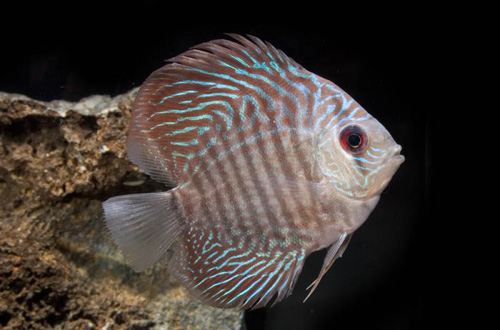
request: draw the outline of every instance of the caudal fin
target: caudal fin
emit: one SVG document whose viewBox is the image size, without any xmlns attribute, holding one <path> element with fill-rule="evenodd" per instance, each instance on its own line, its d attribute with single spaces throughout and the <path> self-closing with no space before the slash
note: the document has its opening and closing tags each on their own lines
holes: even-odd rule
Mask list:
<svg viewBox="0 0 500 330">
<path fill-rule="evenodd" d="M 185 225 L 180 216 L 171 192 L 136 194 L 113 197 L 103 203 L 104 214 L 106 225 L 110 232 L 112 237 L 135 271 L 144 271 L 156 262 L 183 231 Z"/>
</svg>

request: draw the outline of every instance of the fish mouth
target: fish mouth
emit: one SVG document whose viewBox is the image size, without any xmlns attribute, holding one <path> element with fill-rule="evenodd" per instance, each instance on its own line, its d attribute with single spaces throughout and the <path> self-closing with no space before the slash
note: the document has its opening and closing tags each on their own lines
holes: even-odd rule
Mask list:
<svg viewBox="0 0 500 330">
<path fill-rule="evenodd" d="M 405 157 L 402 155 L 400 153 L 402 149 L 403 148 L 399 145 L 397 145 L 394 149 L 391 157 L 394 162 L 398 164 L 398 166 L 400 165 L 405 161 Z"/>
<path fill-rule="evenodd" d="M 382 182 L 378 191 L 378 193 L 380 193 L 386 189 L 400 165 L 405 161 L 405 157 L 404 156 L 400 154 L 402 147 L 398 145 L 393 149 L 392 154 L 389 159 L 389 166 L 385 169 L 387 169 L 387 176 L 383 182 Z"/>
</svg>

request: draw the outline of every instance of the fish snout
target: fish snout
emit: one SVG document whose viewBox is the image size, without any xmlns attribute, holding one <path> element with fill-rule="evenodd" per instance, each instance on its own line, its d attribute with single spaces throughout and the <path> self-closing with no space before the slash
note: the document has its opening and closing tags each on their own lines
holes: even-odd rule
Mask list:
<svg viewBox="0 0 500 330">
<path fill-rule="evenodd" d="M 393 149 L 392 156 L 392 158 L 395 160 L 400 164 L 401 164 L 405 161 L 405 157 L 404 156 L 400 154 L 402 149 L 403 148 L 399 145 L 395 145 L 397 146 Z"/>
</svg>

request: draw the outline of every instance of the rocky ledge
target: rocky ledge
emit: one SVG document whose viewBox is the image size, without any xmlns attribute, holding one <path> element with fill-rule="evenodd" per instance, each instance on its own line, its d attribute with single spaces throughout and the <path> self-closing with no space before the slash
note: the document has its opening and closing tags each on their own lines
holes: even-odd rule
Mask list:
<svg viewBox="0 0 500 330">
<path fill-rule="evenodd" d="M 101 202 L 110 197 L 123 194 L 166 190 L 166 188 L 150 179 L 126 158 L 125 143 L 131 106 L 137 90 L 111 98 L 107 96 L 92 96 L 75 103 L 63 101 L 40 102 L 21 95 L 0 93 L 0 328 L 13 329 L 44 329 L 48 328 L 81 329 L 241 329 L 243 313 L 239 311 L 215 309 L 202 304 L 190 297 L 181 285 L 169 276 L 166 267 L 169 256 L 145 273 L 138 274 L 129 268 L 111 240 L 102 220 Z"/>
</svg>

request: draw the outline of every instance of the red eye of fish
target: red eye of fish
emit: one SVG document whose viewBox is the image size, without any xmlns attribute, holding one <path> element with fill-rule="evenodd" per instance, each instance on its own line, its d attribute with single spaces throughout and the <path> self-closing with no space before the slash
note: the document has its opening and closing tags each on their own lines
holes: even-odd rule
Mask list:
<svg viewBox="0 0 500 330">
<path fill-rule="evenodd" d="M 354 153 L 361 152 L 366 146 L 367 142 L 367 138 L 366 134 L 360 127 L 356 126 L 346 126 L 342 131 L 340 135 L 340 139 L 342 147 L 347 151 Z"/>
</svg>

